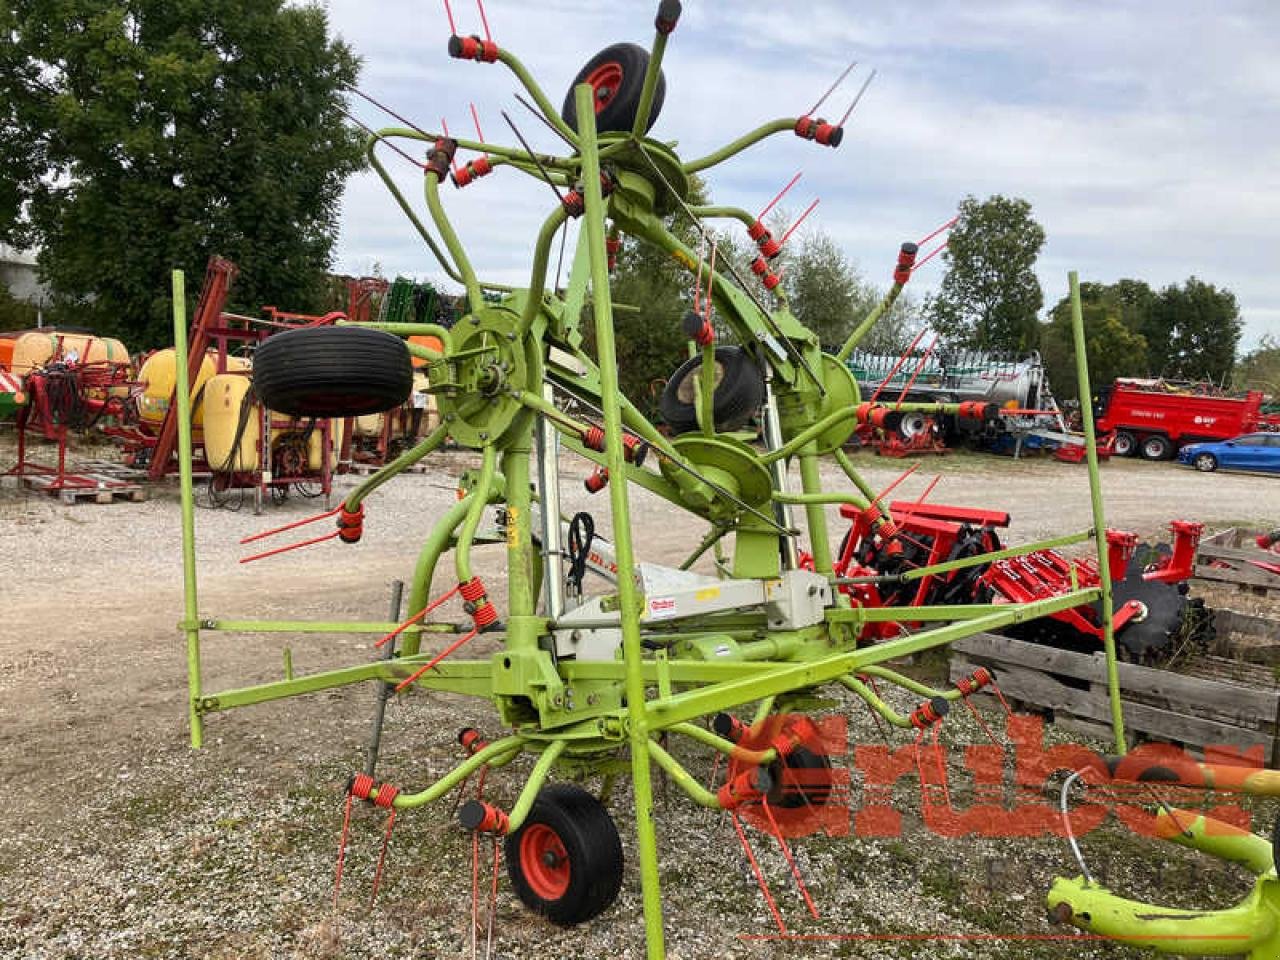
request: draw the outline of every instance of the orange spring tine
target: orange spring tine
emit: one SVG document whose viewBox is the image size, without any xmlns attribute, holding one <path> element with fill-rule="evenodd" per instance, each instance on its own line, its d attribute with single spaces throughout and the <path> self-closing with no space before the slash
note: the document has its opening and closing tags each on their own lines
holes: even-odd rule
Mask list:
<svg viewBox="0 0 1280 960">
<path fill-rule="evenodd" d="M 755 219 L 759 221 L 777 204 L 802 176 L 802 171 L 795 174 L 791 179 L 759 213 Z"/>
<path fill-rule="evenodd" d="M 407 678 L 395 687 L 395 692 L 400 692 L 414 682 L 427 671 L 433 668 L 449 655 L 471 639 L 478 633 L 478 629 L 473 629 L 448 646 L 429 662 L 421 667 Z"/>
<path fill-rule="evenodd" d="M 374 643 L 375 648 L 380 648 L 393 638 L 401 633 L 414 623 L 424 617 L 451 597 L 457 592 L 458 587 L 456 585 L 440 597 L 406 620 L 393 630 Z"/>
<path fill-rule="evenodd" d="M 240 559 L 239 563 L 243 564 L 248 563 L 330 540 L 336 538 L 339 534 L 338 530 L 326 535 L 277 548 Z"/>
<path fill-rule="evenodd" d="M 792 854 L 790 847 L 785 840 L 768 803 L 767 796 L 762 801 L 762 805 L 786 861 L 807 906 L 814 919 L 821 919 L 819 914 Z"/>
<path fill-rule="evenodd" d="M 341 504 L 332 510 L 307 518 L 300 520 L 272 529 L 248 536 L 238 542 L 243 545 L 273 536 L 335 515 L 340 512 L 345 504 Z"/>
<path fill-rule="evenodd" d="M 765 898 L 767 905 L 780 933 L 786 935 L 788 930 L 769 889 L 767 882 L 752 850 L 749 842 L 736 811 L 730 810 L 730 815 L 744 852 L 747 857 L 761 891 Z"/>
</svg>

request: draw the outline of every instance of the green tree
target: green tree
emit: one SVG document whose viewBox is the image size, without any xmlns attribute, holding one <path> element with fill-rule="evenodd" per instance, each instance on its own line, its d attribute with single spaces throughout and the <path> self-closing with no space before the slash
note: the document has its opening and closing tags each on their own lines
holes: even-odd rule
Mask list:
<svg viewBox="0 0 1280 960">
<path fill-rule="evenodd" d="M 1031 205 L 1026 200 L 995 195 L 982 202 L 969 195 L 960 204 L 958 221 L 950 236 L 944 256 L 949 267 L 937 296 L 932 299 L 930 317 L 931 325 L 950 345 L 980 349 L 1022 351 L 1035 348 L 1039 329 L 1037 317 L 1043 305 L 1043 293 L 1033 268 L 1045 240 L 1045 230 L 1031 217 Z"/>
<path fill-rule="evenodd" d="M 1095 390 L 1108 385 L 1118 377 L 1142 376 L 1146 369 L 1147 341 L 1137 329 L 1142 316 L 1138 313 L 1142 288 L 1150 289 L 1139 281 L 1124 280 L 1112 286 L 1095 283 L 1081 283 L 1082 313 L 1091 384 Z M 1040 350 L 1051 387 L 1059 400 L 1078 398 L 1077 381 L 1070 301 L 1064 296 L 1052 310 L 1040 338 Z"/>
<path fill-rule="evenodd" d="M 785 259 L 776 262 L 774 269 L 783 269 L 783 287 L 788 297 L 790 309 L 802 323 L 817 335 L 823 347 L 829 350 L 838 349 L 853 329 L 880 298 L 849 261 L 834 239 L 822 230 L 809 228 L 803 231 L 794 249 L 786 249 Z"/>
<path fill-rule="evenodd" d="M 1239 389 L 1259 390 L 1270 395 L 1275 401 L 1280 401 L 1280 338 L 1266 334 L 1262 339 L 1257 348 L 1244 356 L 1236 365 L 1234 373 L 1234 384 Z"/>
<path fill-rule="evenodd" d="M 1229 290 L 1219 289 L 1192 276 L 1182 286 L 1172 285 L 1163 288 L 1156 297 L 1144 330 L 1149 346 L 1149 365 L 1153 374 L 1166 377 L 1221 382 L 1229 378 L 1234 364 L 1236 351 L 1243 328 L 1243 323 L 1235 296 Z"/>
<path fill-rule="evenodd" d="M 233 306 L 252 312 L 267 302 L 302 311 L 319 305 L 333 245 L 343 182 L 361 163 L 359 138 L 340 120 L 341 88 L 357 78 L 358 60 L 344 43 L 330 38 L 323 8 L 271 0 L 14 0 L 0 11 L 0 122 L 7 142 L 0 156 L 0 238 L 42 247 L 38 263 L 56 298 L 78 307 L 79 322 L 124 337 L 133 349 L 166 342 L 168 270 L 184 267 L 195 289 L 210 254 L 226 255 L 242 269 L 233 293 Z"/>
<path fill-rule="evenodd" d="M 8 331 L 19 330 L 35 327 L 37 322 L 37 306 L 22 301 L 14 297 L 8 286 L 0 281 L 0 331 Z"/>
</svg>

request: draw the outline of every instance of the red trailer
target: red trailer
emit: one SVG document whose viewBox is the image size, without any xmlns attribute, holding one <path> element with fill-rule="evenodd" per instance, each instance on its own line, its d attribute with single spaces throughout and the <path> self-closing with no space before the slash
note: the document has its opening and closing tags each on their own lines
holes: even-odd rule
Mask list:
<svg viewBox="0 0 1280 960">
<path fill-rule="evenodd" d="M 1171 459 L 1181 446 L 1196 442 L 1228 439 L 1247 432 L 1270 429 L 1280 430 L 1280 417 L 1264 415 L 1261 411 L 1264 395 L 1254 390 L 1239 396 L 1216 395 L 1201 387 L 1174 384 L 1160 380 L 1118 380 L 1101 392 L 1095 408 L 1096 421 L 1099 432 L 1114 433 L 1114 453 L 1121 456 L 1137 454 L 1149 460 Z"/>
</svg>

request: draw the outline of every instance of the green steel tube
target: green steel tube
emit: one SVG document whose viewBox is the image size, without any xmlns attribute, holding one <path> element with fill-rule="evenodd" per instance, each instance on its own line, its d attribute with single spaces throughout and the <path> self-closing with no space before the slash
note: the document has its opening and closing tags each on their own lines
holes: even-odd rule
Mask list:
<svg viewBox="0 0 1280 960">
<path fill-rule="evenodd" d="M 663 960 L 665 955 L 662 909 L 651 783 L 648 722 L 641 662 L 643 656 L 629 510 L 628 483 L 616 482 L 609 485 L 623 649 L 636 824 L 646 932 L 646 950 L 649 960 Z M 604 227 L 606 209 L 601 190 L 592 87 L 581 83 L 574 90 L 579 128 L 585 210 L 584 219 L 589 238 L 593 307 L 604 419 L 607 466 L 612 476 L 625 477 L 626 465 L 622 435 L 622 417 Z"/>
<path fill-rule="evenodd" d="M 794 129 L 798 118 L 782 118 L 763 125 L 721 148 L 703 157 L 682 165 L 685 173 L 695 173 L 724 161 L 760 141 L 776 133 Z"/>
<path fill-rule="evenodd" d="M 886 704 L 873 690 L 853 676 L 846 675 L 835 678 L 837 682 L 861 698 L 873 711 L 892 725 L 901 728 L 911 728 L 910 719 L 899 714 Z"/>
<path fill-rule="evenodd" d="M 177 405 L 178 457 L 180 492 L 184 596 L 184 628 L 187 651 L 188 685 L 188 710 L 191 746 L 197 750 L 203 743 L 203 720 L 196 707 L 202 696 L 201 668 L 194 524 L 194 503 L 192 469 L 192 443 L 188 346 L 185 295 L 185 274 L 180 270 L 173 270 L 172 277 L 173 316 L 175 354 L 175 398 Z"/>
<path fill-rule="evenodd" d="M 338 326 L 357 326 L 361 328 L 378 330 L 400 336 L 433 336 L 441 340 L 444 345 L 446 353 L 451 353 L 453 349 L 452 331 L 448 328 L 432 323 L 409 323 L 373 322 L 355 323 L 351 321 L 339 321 Z"/>
<path fill-rule="evenodd" d="M 508 815 L 508 833 L 515 832 L 523 825 L 551 769 L 568 744 L 564 739 L 551 740 L 538 758 L 515 804 Z"/>
<path fill-rule="evenodd" d="M 1155 835 L 1176 844 L 1241 865 L 1256 876 L 1264 876 L 1275 869 L 1273 846 L 1270 841 L 1249 831 L 1207 816 L 1197 811 L 1181 809 L 1171 811 L 1165 808 L 1156 815 Z"/>
<path fill-rule="evenodd" d="M 548 216 L 540 231 L 535 245 L 529 290 L 521 320 L 523 329 L 528 330 L 542 307 L 551 247 L 556 234 L 569 215 L 562 203 Z"/>
<path fill-rule="evenodd" d="M 1082 423 L 1084 431 L 1097 558 L 1096 562 L 1101 590 L 1101 615 L 1113 732 L 1117 753 L 1124 754 L 1127 750 L 1115 642 L 1113 618 L 1113 596 L 1102 494 L 1097 455 L 1095 430 L 1078 273 L 1072 270 L 1069 274 L 1072 325 Z"/>
<path fill-rule="evenodd" d="M 418 793 L 397 795 L 393 802 L 394 808 L 398 810 L 411 809 L 422 806 L 442 797 L 480 768 L 487 765 L 499 765 L 504 759 L 508 759 L 522 750 L 526 742 L 525 738 L 518 736 L 509 736 L 493 742 L 472 755 L 428 788 Z M 370 800 L 376 800 L 377 794 L 376 789 L 370 793 Z"/>
<path fill-rule="evenodd" d="M 1093 538 L 1093 531 L 1084 531 L 1014 547 L 1006 548 L 977 556 L 957 559 L 911 570 L 901 575 L 901 579 L 906 582 L 912 582 L 926 577 L 1031 553 L 1041 550 L 1047 550 L 1085 541 Z"/>
<path fill-rule="evenodd" d="M 386 482 L 423 459 L 444 444 L 448 437 L 449 427 L 442 424 L 419 443 L 405 452 L 370 476 L 348 494 L 344 501 L 346 509 L 354 511 L 372 493 Z"/>
<path fill-rule="evenodd" d="M 395 182 L 375 155 L 374 149 L 381 137 L 373 137 L 367 142 L 366 155 L 371 165 L 404 213 L 428 247 L 439 264 L 449 277 L 459 283 L 463 282 L 462 277 L 436 242 L 425 225 L 404 196 Z"/>
<path fill-rule="evenodd" d="M 865 498 L 862 503 L 857 504 L 861 509 L 865 509 L 872 504 L 876 504 L 883 518 L 888 519 L 887 509 L 878 501 L 876 493 L 862 476 L 854 467 L 847 454 L 841 449 L 836 449 L 833 455 L 837 463 L 850 481 Z"/>
<path fill-rule="evenodd" d="M 829 575 L 833 572 L 830 541 L 825 510 L 821 502 L 811 500 L 805 504 L 806 520 L 810 537 L 810 547 L 814 560 L 814 571 L 822 575 Z M 802 485 L 805 494 L 811 496 L 822 489 L 816 448 L 810 444 L 799 456 L 799 462 Z M 843 502 L 848 502 L 847 496 Z"/>
<path fill-rule="evenodd" d="M 838 652 L 820 660 L 783 666 L 775 665 L 760 675 L 722 682 L 716 686 L 683 692 L 666 699 L 645 704 L 656 725 L 666 726 L 768 696 L 826 683 L 846 674 L 859 672 L 865 667 L 947 644 L 955 640 L 1015 623 L 1023 622 L 1087 602 L 1096 596 L 1097 590 L 1086 590 L 1023 604 L 994 605 L 989 616 L 961 623 L 955 623 L 850 651 Z"/>
<path fill-rule="evenodd" d="M 503 454 L 503 473 L 506 483 L 508 610 L 508 647 L 526 646 L 512 634 L 526 631 L 527 618 L 533 618 L 536 605 L 537 587 L 534 583 L 531 559 L 533 551 L 530 511 L 532 501 L 529 481 L 530 467 L 532 416 L 522 411 L 520 416 L 525 422 L 516 426 L 516 436 Z M 537 636 L 527 636 L 527 647 L 536 647 Z"/>
<path fill-rule="evenodd" d="M 224 632 L 247 633 L 358 633 L 382 635 L 396 628 L 400 624 L 383 621 L 358 621 L 354 622 L 328 621 L 283 621 L 227 620 L 202 620 L 202 629 Z M 418 629 L 434 632 L 456 632 L 454 625 L 440 623 L 418 624 Z"/>
<path fill-rule="evenodd" d="M 455 556 L 455 568 L 459 584 L 472 580 L 472 569 L 470 559 L 472 544 L 492 491 L 496 470 L 497 459 L 496 448 L 492 443 L 484 447 L 482 454 L 482 462 L 478 479 L 459 533 Z"/>
<path fill-rule="evenodd" d="M 509 68 L 521 83 L 542 112 L 544 117 L 555 129 L 572 144 L 579 145 L 579 134 L 566 124 L 558 111 L 553 107 L 540 87 L 515 55 L 503 48 L 499 50 L 498 59 Z M 591 103 L 592 113 L 594 118 L 594 103 Z"/>
<path fill-rule="evenodd" d="M 482 153 L 488 153 L 515 162 L 528 162 L 529 154 L 520 147 L 507 147 L 492 143 L 485 143 L 461 137 L 451 137 L 458 145 L 458 149 Z M 408 128 L 389 127 L 378 130 L 374 135 L 374 139 L 402 138 L 432 144 L 443 135 L 428 132 L 424 133 Z M 539 155 L 539 159 L 547 167 L 567 171 L 572 171 L 578 169 L 574 160 L 547 155 Z"/>
<path fill-rule="evenodd" d="M 752 765 L 768 765 L 778 758 L 776 749 L 754 750 L 744 748 L 709 731 L 704 728 L 691 723 L 677 723 L 668 728 L 669 732 L 682 734 L 725 755 Z"/>
<path fill-rule="evenodd" d="M 662 769 L 681 790 L 700 806 L 718 810 L 722 807 L 716 794 L 706 789 L 673 757 L 655 741 L 649 740 L 647 746 L 648 755 Z M 651 949 L 648 955 L 653 959 L 654 955 Z M 659 958 L 666 955 L 659 953 Z"/>
<path fill-rule="evenodd" d="M 632 131 L 632 137 L 638 140 L 645 138 L 647 131 L 658 80 L 661 75 L 661 66 L 667 43 L 667 34 L 658 31 L 655 35 L 642 87 L 641 94 Z"/>
<path fill-rule="evenodd" d="M 712 218 L 735 219 L 749 227 L 755 222 L 756 218 L 749 212 L 741 208 L 730 206 L 706 205 L 708 206 L 691 206 L 689 211 L 699 218 Z"/>
<path fill-rule="evenodd" d="M 890 289 L 884 298 L 873 308 L 867 316 L 851 333 L 835 356 L 837 361 L 844 364 L 857 345 L 874 326 L 885 313 L 892 307 L 905 285 L 895 283 Z"/>
<path fill-rule="evenodd" d="M 710 437 L 715 435 L 714 401 L 715 381 L 715 348 L 713 343 L 701 347 L 701 361 L 698 376 L 698 390 L 695 396 L 696 404 L 696 418 L 703 434 Z"/>
<path fill-rule="evenodd" d="M 958 689 L 939 690 L 888 668 L 877 666 L 867 666 L 860 671 L 861 675 L 883 679 L 920 696 L 929 698 L 938 697 L 951 701 L 960 699 L 962 695 Z"/>
<path fill-rule="evenodd" d="M 449 546 L 455 531 L 467 516 L 477 495 L 472 493 L 452 505 L 436 523 L 421 550 L 416 565 L 407 607 L 413 614 L 423 609 L 429 602 L 429 594 L 439 560 Z M 413 627 L 404 632 L 401 648 L 403 656 L 412 656 L 418 653 L 420 646 L 419 634 Z"/>
<path fill-rule="evenodd" d="M 428 207 L 433 220 L 462 277 L 469 305 L 472 312 L 478 311 L 484 304 L 480 286 L 473 268 L 457 235 L 443 208 L 439 195 L 439 182 L 437 174 L 433 171 L 428 171 L 424 178 L 424 191 Z"/>
</svg>

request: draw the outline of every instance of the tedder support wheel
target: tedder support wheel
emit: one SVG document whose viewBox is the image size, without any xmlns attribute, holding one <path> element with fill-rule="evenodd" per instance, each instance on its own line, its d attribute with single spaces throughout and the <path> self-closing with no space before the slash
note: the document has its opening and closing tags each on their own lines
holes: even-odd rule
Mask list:
<svg viewBox="0 0 1280 960">
<path fill-rule="evenodd" d="M 729 431 L 742 427 L 759 408 L 764 399 L 764 380 L 759 368 L 751 357 L 738 346 L 715 347 L 715 388 L 713 397 L 714 419 L 717 431 Z M 694 357 L 682 364 L 671 377 L 664 390 L 659 405 L 662 416 L 676 435 L 698 429 L 694 396 L 698 389 L 698 374 L 702 362 L 700 357 Z"/>
<path fill-rule="evenodd" d="M 410 355 L 402 339 L 382 331 L 352 327 L 321 326 L 295 329 L 271 336 L 257 348 L 253 363 L 254 390 L 269 410 L 295 417 L 352 417 L 392 410 L 407 401 L 412 391 L 413 379 Z"/>
<path fill-rule="evenodd" d="M 1159 434 L 1149 436 L 1142 441 L 1141 454 L 1144 459 L 1156 461 L 1168 458 L 1172 452 L 1173 446 L 1168 438 Z"/>
<path fill-rule="evenodd" d="M 610 907 L 620 890 L 623 871 L 623 852 L 619 834 L 607 811 L 593 795 L 574 785 L 556 784 L 541 789 L 523 825 L 505 839 L 507 869 L 517 896 L 530 909 L 557 924 L 568 927 L 591 919 Z"/>
<path fill-rule="evenodd" d="M 1132 456 L 1135 451 L 1137 444 L 1134 436 L 1130 433 L 1126 431 L 1117 431 L 1115 438 L 1113 449 L 1114 454 L 1118 456 Z"/>
<path fill-rule="evenodd" d="M 1215 456 L 1209 453 L 1202 453 L 1195 456 L 1194 461 L 1194 465 L 1197 470 L 1203 472 L 1214 472 L 1218 467 L 1218 462 Z"/>
<path fill-rule="evenodd" d="M 647 50 L 633 43 L 616 43 L 599 52 L 579 71 L 565 98 L 561 113 L 562 118 L 571 129 L 578 129 L 574 87 L 584 82 L 593 86 L 597 132 L 630 132 L 635 122 L 650 56 Z M 660 70 L 645 131 L 651 128 L 659 115 L 665 97 L 665 78 Z"/>
</svg>

